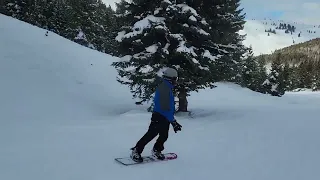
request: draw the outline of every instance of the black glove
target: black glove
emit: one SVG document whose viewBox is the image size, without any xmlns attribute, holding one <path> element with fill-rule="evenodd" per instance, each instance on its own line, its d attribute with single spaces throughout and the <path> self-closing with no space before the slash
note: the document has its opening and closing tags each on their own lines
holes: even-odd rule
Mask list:
<svg viewBox="0 0 320 180">
<path fill-rule="evenodd" d="M 175 119 L 172 123 L 171 121 L 171 125 L 172 125 L 175 132 L 176 133 L 178 132 L 176 131 L 181 131 L 181 127 L 182 127 Z"/>
</svg>

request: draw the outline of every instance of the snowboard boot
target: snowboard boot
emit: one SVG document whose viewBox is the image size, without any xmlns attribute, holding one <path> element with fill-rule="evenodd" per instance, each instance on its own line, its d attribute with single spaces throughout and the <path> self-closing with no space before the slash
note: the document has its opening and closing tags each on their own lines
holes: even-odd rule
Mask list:
<svg viewBox="0 0 320 180">
<path fill-rule="evenodd" d="M 151 153 L 153 154 L 151 155 L 160 160 L 164 160 L 165 158 L 165 156 L 160 152 L 162 151 L 158 151 L 154 149 L 153 148 Z"/>
<path fill-rule="evenodd" d="M 133 161 L 138 162 L 143 162 L 143 158 L 142 158 L 140 153 L 138 151 L 136 147 L 132 148 L 131 147 L 132 152 L 130 156 Z"/>
</svg>

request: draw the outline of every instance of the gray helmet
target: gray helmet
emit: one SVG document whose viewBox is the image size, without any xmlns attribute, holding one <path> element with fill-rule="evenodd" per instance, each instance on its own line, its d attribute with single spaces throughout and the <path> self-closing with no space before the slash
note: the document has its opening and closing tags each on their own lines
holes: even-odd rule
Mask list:
<svg viewBox="0 0 320 180">
<path fill-rule="evenodd" d="M 164 78 L 172 79 L 176 79 L 178 76 L 178 74 L 176 70 L 172 68 L 167 68 L 163 73 Z"/>
</svg>

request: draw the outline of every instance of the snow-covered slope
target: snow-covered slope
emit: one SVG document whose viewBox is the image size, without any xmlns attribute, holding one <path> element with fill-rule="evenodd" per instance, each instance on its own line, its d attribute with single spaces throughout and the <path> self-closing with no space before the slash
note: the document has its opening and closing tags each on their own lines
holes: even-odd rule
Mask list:
<svg viewBox="0 0 320 180">
<path fill-rule="evenodd" d="M 179 158 L 173 161 L 125 167 L 115 162 L 114 157 L 129 156 L 129 150 L 144 133 L 149 124 L 150 114 L 145 112 L 141 106 L 135 106 L 127 87 L 119 85 L 115 80 L 116 72 L 110 65 L 116 58 L 85 48 L 51 33 L 45 37 L 45 31 L 14 19 L 0 15 L 0 83 L 0 180 L 99 180 L 103 179 L 136 180 L 147 179 L 160 180 L 164 179 L 207 180 L 215 179 L 224 180 L 284 180 L 319 179 L 320 151 L 319 135 L 320 94 L 307 92 L 287 94 L 282 98 L 272 97 L 255 93 L 232 84 L 218 83 L 218 88 L 193 93 L 189 100 L 190 108 L 193 112 L 193 118 L 181 115 L 176 118 L 183 126 L 182 131 L 176 134 L 171 129 L 165 152 L 176 152 Z M 148 154 L 153 142 L 145 149 L 144 154 Z"/>
<path fill-rule="evenodd" d="M 251 45 L 253 49 L 255 55 L 265 54 L 269 54 L 273 52 L 278 49 L 279 49 L 295 44 L 307 41 L 315 38 L 320 37 L 320 26 L 318 25 L 299 24 L 299 23 L 285 21 L 275 21 L 270 19 L 268 20 L 247 20 L 243 30 L 239 34 L 247 34 L 247 38 L 244 42 L 245 45 L 249 47 Z M 285 30 L 275 29 L 281 23 L 291 24 L 296 27 L 295 32 L 286 34 Z M 268 33 L 264 31 L 271 29 L 276 31 L 276 34 L 270 33 L 269 32 L 270 36 L 268 36 Z M 310 30 L 313 33 L 309 33 Z M 298 36 L 300 32 L 300 38 Z"/>
</svg>

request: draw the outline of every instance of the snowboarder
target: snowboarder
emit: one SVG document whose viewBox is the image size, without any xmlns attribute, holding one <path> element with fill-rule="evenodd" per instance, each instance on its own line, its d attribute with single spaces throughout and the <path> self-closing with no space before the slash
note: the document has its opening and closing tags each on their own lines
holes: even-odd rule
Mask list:
<svg viewBox="0 0 320 180">
<path fill-rule="evenodd" d="M 148 130 L 142 138 L 137 142 L 135 147 L 131 148 L 132 152 L 130 157 L 137 162 L 142 162 L 143 160 L 141 154 L 145 146 L 153 139 L 159 134 L 159 136 L 156 142 L 153 147 L 151 154 L 158 159 L 162 160 L 166 157 L 160 152 L 164 150 L 164 144 L 168 137 L 168 132 L 171 123 L 175 132 L 180 131 L 182 126 L 178 123 L 174 117 L 175 108 L 174 101 L 173 89 L 176 84 L 177 78 L 178 78 L 178 74 L 176 70 L 172 68 L 167 68 L 163 73 L 162 83 L 158 86 L 155 93 L 154 102 L 154 107 L 151 119 L 151 122 Z"/>
</svg>

